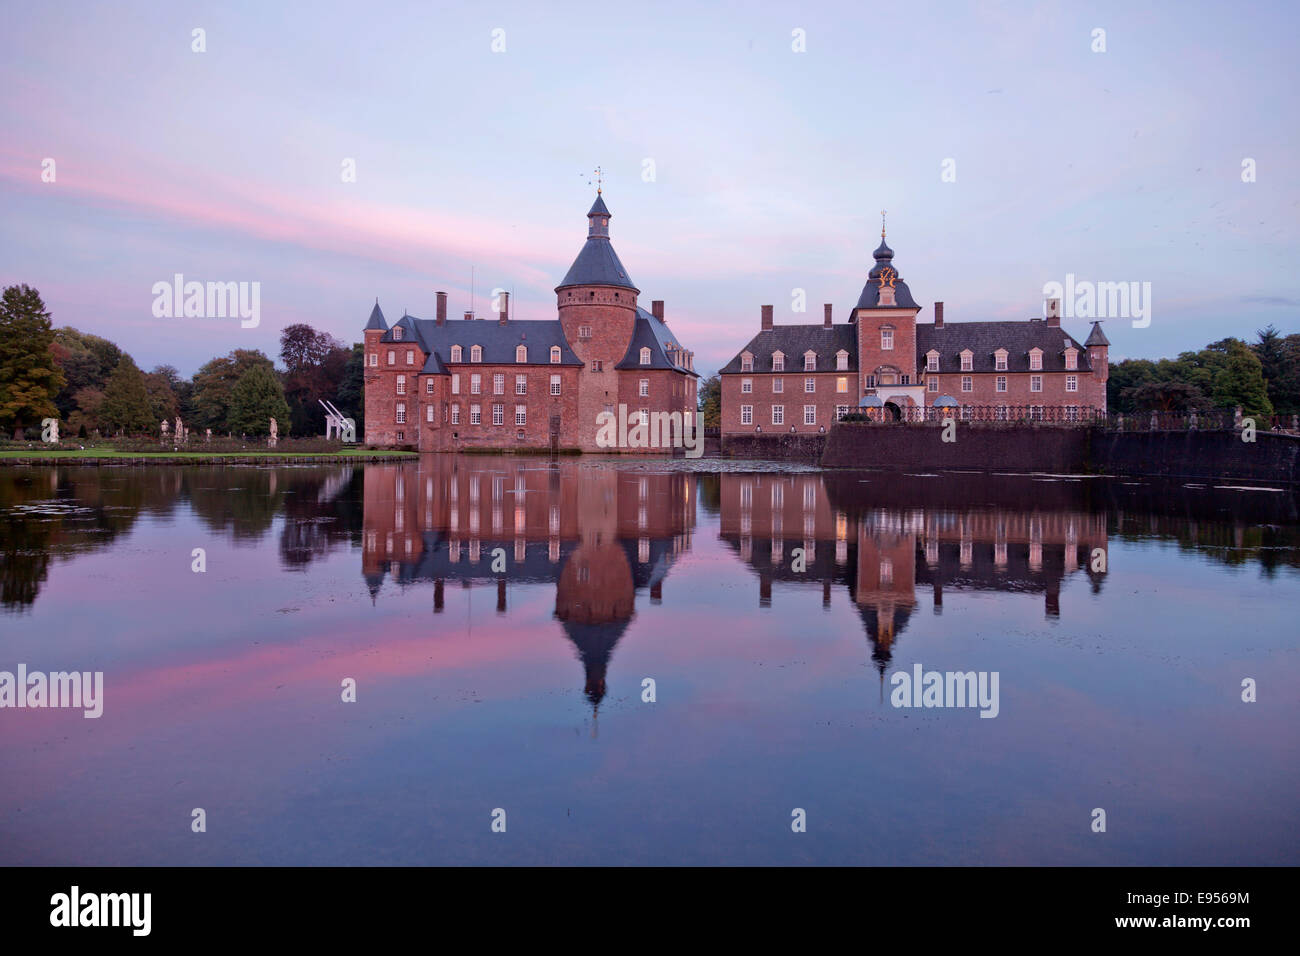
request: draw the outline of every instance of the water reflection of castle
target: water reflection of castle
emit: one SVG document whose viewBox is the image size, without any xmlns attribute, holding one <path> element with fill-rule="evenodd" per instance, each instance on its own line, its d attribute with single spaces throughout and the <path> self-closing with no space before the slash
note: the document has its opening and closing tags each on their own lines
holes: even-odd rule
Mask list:
<svg viewBox="0 0 1300 956">
<path fill-rule="evenodd" d="M 587 467 L 571 459 L 557 462 L 529 458 L 485 460 L 461 457 L 423 457 L 418 465 L 367 467 L 364 478 L 363 572 L 373 598 L 377 595 L 386 574 L 398 583 L 433 582 L 433 612 L 443 611 L 445 584 L 457 581 L 461 587 L 495 586 L 497 612 L 506 613 L 509 583 L 554 583 L 556 590 L 555 616 L 575 647 L 585 669 L 585 693 L 594 707 L 605 697 L 607 667 L 613 651 L 635 613 L 636 592 L 648 591 L 651 603 L 661 602 L 663 581 L 676 557 L 690 547 L 695 512 L 692 476 Z"/>
<path fill-rule="evenodd" d="M 758 575 L 760 606 L 770 606 L 773 581 L 821 585 L 824 606 L 830 605 L 833 584 L 845 584 L 865 626 L 876 668 L 883 674 L 895 642 L 916 609 L 918 588 L 931 588 L 934 614 L 942 613 L 944 590 L 967 591 L 990 590 L 1043 594 L 1047 618 L 1059 617 L 1061 581 L 1076 573 L 1085 573 L 1096 591 L 1105 575 L 1108 540 L 1105 512 L 1086 507 L 1080 489 L 1021 478 L 972 476 L 962 483 L 940 482 L 931 495 L 915 476 L 874 473 L 868 478 L 858 475 L 774 474 L 723 475 L 721 483 L 720 535 Z M 804 571 L 795 570 L 796 549 L 801 549 Z"/>
</svg>

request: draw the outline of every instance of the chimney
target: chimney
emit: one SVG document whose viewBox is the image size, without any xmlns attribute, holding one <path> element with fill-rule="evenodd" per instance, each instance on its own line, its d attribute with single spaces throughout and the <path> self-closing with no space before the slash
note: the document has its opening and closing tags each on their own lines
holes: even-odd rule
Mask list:
<svg viewBox="0 0 1300 956">
<path fill-rule="evenodd" d="M 509 292 L 501 292 L 501 306 L 499 314 L 499 325 L 507 325 L 509 309 Z"/>
<path fill-rule="evenodd" d="M 942 329 L 944 326 L 944 304 L 941 300 L 934 303 L 934 325 L 935 329 Z"/>
<path fill-rule="evenodd" d="M 470 310 L 465 310 L 463 319 L 469 321 L 474 319 L 474 312 Z"/>
<path fill-rule="evenodd" d="M 773 305 L 763 305 L 761 308 L 761 331 L 770 331 L 773 327 Z"/>
<path fill-rule="evenodd" d="M 652 312 L 653 316 L 662 322 L 664 321 L 664 300 L 652 300 Z"/>
<path fill-rule="evenodd" d="M 445 324 L 447 316 L 447 293 L 440 291 L 436 293 L 437 306 L 436 309 L 436 325 L 441 326 Z"/>
<path fill-rule="evenodd" d="M 1060 328 L 1061 307 L 1059 298 L 1051 298 L 1047 300 L 1047 326 L 1051 328 Z"/>
<path fill-rule="evenodd" d="M 828 303 L 824 305 L 824 327 L 828 329 L 832 327 L 832 304 Z"/>
</svg>

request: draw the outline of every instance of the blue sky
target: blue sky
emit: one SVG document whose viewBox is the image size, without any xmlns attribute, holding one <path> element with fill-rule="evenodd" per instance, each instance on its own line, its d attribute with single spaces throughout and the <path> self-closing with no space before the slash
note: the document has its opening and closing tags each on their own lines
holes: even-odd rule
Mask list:
<svg viewBox="0 0 1300 956">
<path fill-rule="evenodd" d="M 1172 355 L 1230 334 L 1249 339 L 1265 324 L 1300 333 L 1296 4 L 1182 3 L 654 4 L 129 4 L 90 8 L 53 2 L 8 9 L 0 46 L 0 281 L 39 287 L 57 322 L 113 338 L 147 368 L 166 361 L 188 374 L 210 357 L 243 347 L 277 353 L 280 328 L 302 320 L 354 342 L 377 295 L 387 315 L 432 315 L 435 289 L 449 291 L 453 316 L 469 307 L 471 267 L 481 311 L 493 286 L 514 289 L 518 318 L 554 318 L 553 289 L 584 242 L 591 168 L 603 165 L 614 243 L 645 301 L 665 298 L 668 321 L 707 372 L 728 360 L 757 329 L 761 304 L 774 303 L 777 322 L 819 321 L 824 301 L 845 321 L 869 268 L 885 207 L 896 264 L 929 318 L 941 299 L 949 322 L 1041 315 L 1043 283 L 1066 278 L 1152 283 L 1152 324 L 1140 330 L 1121 318 L 1106 323 L 1114 357 Z M 261 282 L 262 322 L 153 317 L 151 286 L 180 272 L 188 279 Z M 793 289 L 806 290 L 807 315 L 791 312 Z M 193 28 L 206 30 L 206 53 L 191 51 Z M 43 159 L 56 160 L 56 182 L 41 182 Z M 354 158 L 357 182 L 342 183 L 341 163 Z M 1257 181 L 1242 183 L 1243 159 L 1255 160 Z M 1093 29 L 1105 29 L 1106 52 L 1093 52 Z M 956 181 L 941 181 L 943 160 L 955 160 Z M 805 31 L 806 52 L 792 50 L 793 30 Z M 493 30 L 504 30 L 505 52 L 492 52 Z M 1081 338 L 1088 324 L 1065 322 Z"/>
</svg>

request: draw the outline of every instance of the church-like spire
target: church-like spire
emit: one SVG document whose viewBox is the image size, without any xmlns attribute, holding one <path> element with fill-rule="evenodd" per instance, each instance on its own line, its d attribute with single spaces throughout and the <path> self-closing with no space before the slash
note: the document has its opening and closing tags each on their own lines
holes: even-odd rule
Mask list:
<svg viewBox="0 0 1300 956">
<path fill-rule="evenodd" d="M 598 237 L 609 238 L 608 222 L 611 215 L 604 202 L 599 190 L 598 194 L 588 214 L 589 222 L 589 237 Z"/>
</svg>

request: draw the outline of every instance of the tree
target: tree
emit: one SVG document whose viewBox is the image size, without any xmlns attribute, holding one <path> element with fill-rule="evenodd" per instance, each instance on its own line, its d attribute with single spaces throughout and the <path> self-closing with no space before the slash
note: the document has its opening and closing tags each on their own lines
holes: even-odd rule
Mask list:
<svg viewBox="0 0 1300 956">
<path fill-rule="evenodd" d="M 177 417 L 179 410 L 179 404 L 175 393 L 166 375 L 156 371 L 144 374 L 145 382 L 150 404 L 151 416 L 154 421 L 169 420 Z"/>
<path fill-rule="evenodd" d="M 1259 359 L 1267 385 L 1268 395 L 1277 413 L 1289 415 L 1300 412 L 1300 336 L 1294 335 L 1284 337 L 1270 324 L 1264 329 L 1257 332 L 1259 341 L 1250 347 Z"/>
<path fill-rule="evenodd" d="M 64 384 L 64 375 L 56 364 L 52 348 L 54 340 L 50 316 L 37 290 L 24 284 L 7 287 L 0 298 L 0 429 L 12 429 L 15 439 L 22 439 L 24 428 L 38 428 L 45 417 L 61 417 L 54 399 Z"/>
<path fill-rule="evenodd" d="M 69 429 L 79 435 L 83 428 L 87 433 L 103 427 L 100 414 L 105 395 L 102 390 L 90 387 L 84 387 L 73 394 L 75 407 L 68 419 Z"/>
<path fill-rule="evenodd" d="M 1148 382 L 1127 390 L 1126 399 L 1129 406 L 1125 411 L 1138 411 L 1187 412 L 1194 409 L 1199 410 L 1208 408 L 1211 402 L 1196 386 L 1181 382 L 1164 381 L 1166 382 Z"/>
<path fill-rule="evenodd" d="M 351 417 L 355 423 L 357 436 L 364 436 L 364 377 L 365 361 L 364 344 L 355 342 L 352 348 L 336 393 L 336 407 L 347 417 Z"/>
<path fill-rule="evenodd" d="M 318 331 L 309 325 L 300 322 L 282 330 L 280 356 L 285 365 L 284 388 L 286 399 L 290 407 L 294 430 L 304 434 L 323 430 L 325 413 L 320 399 L 335 401 L 352 354 L 343 344 L 327 333 Z"/>
<path fill-rule="evenodd" d="M 117 367 L 109 378 L 99 410 L 99 417 L 103 425 L 120 433 L 133 434 L 151 434 L 157 429 L 159 422 L 152 415 L 149 395 L 144 376 L 129 355 L 123 354 Z"/>
<path fill-rule="evenodd" d="M 1273 406 L 1269 399 L 1260 360 L 1243 342 L 1240 347 L 1232 349 L 1223 366 L 1215 375 L 1212 396 L 1215 405 L 1222 407 L 1242 406 L 1243 415 L 1267 421 L 1273 416 Z"/>
<path fill-rule="evenodd" d="M 114 343 L 104 338 L 69 327 L 54 329 L 53 351 L 56 361 L 64 373 L 65 383 L 55 399 L 62 415 L 69 418 L 76 407 L 74 395 L 86 388 L 102 393 L 111 374 L 120 360 L 122 352 Z"/>
<path fill-rule="evenodd" d="M 199 369 L 194 376 L 191 403 L 195 427 L 226 431 L 234 431 L 228 420 L 230 411 L 232 391 L 237 381 L 252 367 L 261 366 L 274 375 L 274 364 L 265 354 L 255 350 L 234 350 L 229 355 L 211 360 Z M 287 428 L 288 414 L 283 417 Z"/>
<path fill-rule="evenodd" d="M 269 419 L 276 418 L 280 434 L 287 434 L 290 429 L 290 411 L 280 382 L 272 369 L 257 363 L 242 374 L 232 389 L 228 422 L 230 430 L 235 434 L 264 435 L 269 433 Z"/>
<path fill-rule="evenodd" d="M 703 381 L 699 389 L 698 396 L 698 408 L 704 428 L 715 428 L 720 427 L 721 410 L 721 383 L 720 376 L 716 373 Z"/>
</svg>

